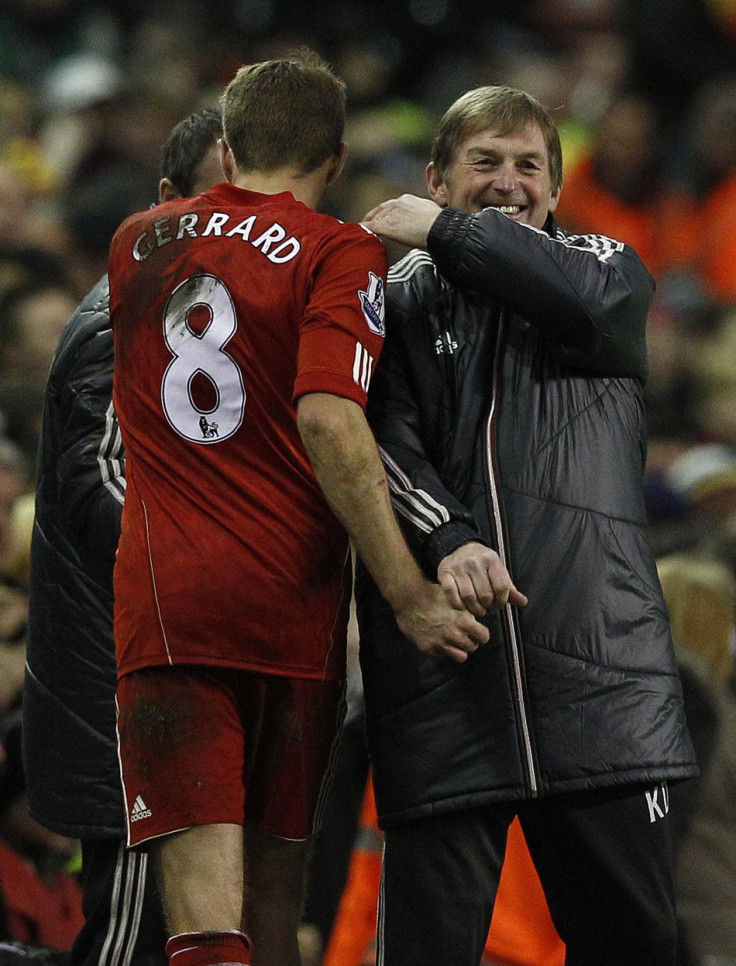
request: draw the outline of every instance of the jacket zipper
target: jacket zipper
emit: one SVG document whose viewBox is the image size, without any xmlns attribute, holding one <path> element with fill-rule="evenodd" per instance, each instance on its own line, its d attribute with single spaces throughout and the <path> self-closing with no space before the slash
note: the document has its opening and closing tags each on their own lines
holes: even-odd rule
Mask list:
<svg viewBox="0 0 736 966">
<path fill-rule="evenodd" d="M 531 719 L 525 691 L 521 643 L 511 605 L 506 605 L 503 610 L 502 619 L 506 629 L 518 723 L 520 734 L 521 755 L 530 794 L 535 798 L 539 793 L 539 775 L 532 736 Z M 485 447 L 486 469 L 499 556 L 507 569 L 509 563 L 499 496 L 496 481 L 494 434 L 500 378 L 500 365 L 503 337 L 507 314 L 503 309 L 500 315 L 493 366 L 491 400 L 485 430 Z"/>
</svg>

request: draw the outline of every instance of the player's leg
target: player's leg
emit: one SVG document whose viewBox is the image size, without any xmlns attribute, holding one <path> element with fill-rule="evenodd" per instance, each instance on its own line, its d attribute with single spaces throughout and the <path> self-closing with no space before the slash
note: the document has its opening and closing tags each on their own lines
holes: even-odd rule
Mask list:
<svg viewBox="0 0 736 966">
<path fill-rule="evenodd" d="M 192 932 L 237 930 L 241 928 L 243 885 L 243 832 L 240 826 L 229 824 L 195 826 L 159 839 L 151 844 L 151 851 L 155 855 L 160 877 L 160 888 L 170 934 Z"/>
<path fill-rule="evenodd" d="M 303 911 L 307 856 L 320 823 L 337 749 L 337 738 L 345 707 L 343 682 L 292 679 L 270 675 L 249 675 L 242 680 L 241 699 L 246 734 L 250 737 L 247 746 L 245 781 L 246 792 L 244 926 L 253 939 L 257 966 L 299 966 L 298 933 Z"/>
<path fill-rule="evenodd" d="M 243 913 L 244 928 L 254 942 L 256 966 L 299 966 L 300 960 L 297 936 L 303 908 L 308 846 L 307 841 L 290 841 L 246 827 L 245 885 Z"/>
<path fill-rule="evenodd" d="M 677 930 L 673 886 L 673 865 L 670 829 L 668 820 L 669 798 L 665 787 L 659 786 L 597 791 L 571 796 L 557 796 L 520 806 L 520 821 L 547 897 L 549 909 L 559 934 L 567 946 L 567 966 L 620 966 L 624 963 L 651 966 L 674 966 Z"/>
<path fill-rule="evenodd" d="M 243 894 L 244 738 L 239 703 L 229 682 L 230 674 L 216 669 L 166 667 L 145 669 L 125 676 L 118 683 L 118 734 L 130 845 L 150 849 L 156 862 L 169 936 L 166 948 L 170 963 L 179 966 L 207 966 L 222 963 L 251 964 L 250 941 L 240 932 Z"/>
<path fill-rule="evenodd" d="M 505 850 L 507 831 L 514 812 L 503 806 L 464 810 L 417 820 L 386 830 L 378 924 L 378 966 L 476 966 L 480 962 L 487 937 Z"/>
</svg>

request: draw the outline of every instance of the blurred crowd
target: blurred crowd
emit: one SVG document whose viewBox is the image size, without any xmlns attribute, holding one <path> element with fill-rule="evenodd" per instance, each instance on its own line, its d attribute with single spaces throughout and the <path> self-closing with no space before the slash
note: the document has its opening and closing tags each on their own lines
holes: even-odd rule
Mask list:
<svg viewBox="0 0 736 966">
<path fill-rule="evenodd" d="M 693 830 L 685 830 L 683 889 L 693 918 L 693 944 L 704 962 L 736 962 L 736 934 L 711 942 L 706 898 L 693 868 L 710 856 L 705 820 L 728 825 L 729 842 L 736 840 L 736 773 L 721 747 L 719 727 L 733 728 L 734 576 L 736 573 L 736 4 L 732 0 L 4 0 L 0 5 L 0 722 L 5 771 L 0 779 L 0 890 L 6 846 L 33 866 L 43 887 L 63 890 L 63 902 L 73 905 L 74 845 L 33 827 L 22 813 L 23 775 L 17 774 L 17 710 L 22 696 L 28 545 L 32 515 L 36 449 L 46 375 L 59 334 L 76 305 L 106 269 L 107 247 L 117 225 L 130 213 L 154 203 L 158 181 L 158 152 L 171 127 L 187 113 L 214 104 L 239 65 L 283 54 L 305 42 L 318 50 L 348 84 L 348 162 L 344 176 L 331 191 L 325 207 L 339 218 L 355 220 L 380 201 L 405 191 L 424 194 L 424 170 L 435 121 L 462 91 L 485 83 L 525 88 L 554 111 L 565 155 L 564 187 L 556 218 L 572 231 L 598 232 L 631 243 L 658 280 L 649 326 L 650 376 L 646 394 L 650 434 L 645 480 L 652 540 L 669 582 L 673 558 L 684 570 L 675 601 L 688 595 L 688 580 L 702 579 L 721 603 L 717 630 L 714 613 L 703 609 L 698 634 L 677 625 L 687 679 L 712 711 L 692 721 L 703 724 L 703 791 L 711 762 L 721 789 L 730 767 L 730 811 L 699 819 L 697 794 L 691 805 Z M 728 869 L 719 858 L 720 896 L 736 909 L 736 847 Z M 722 662 L 715 673 L 701 642 L 720 648 Z M 706 836 L 700 848 L 687 834 Z"/>
</svg>

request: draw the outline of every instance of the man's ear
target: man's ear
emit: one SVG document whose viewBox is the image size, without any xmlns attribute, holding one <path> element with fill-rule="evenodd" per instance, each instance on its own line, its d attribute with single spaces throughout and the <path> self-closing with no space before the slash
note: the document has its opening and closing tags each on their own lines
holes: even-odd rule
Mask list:
<svg viewBox="0 0 736 966">
<path fill-rule="evenodd" d="M 234 170 L 234 161 L 232 153 L 227 143 L 224 138 L 220 138 L 217 143 L 219 151 L 220 161 L 223 172 L 227 181 L 232 183 Z"/>
<path fill-rule="evenodd" d="M 551 192 L 549 206 L 549 211 L 554 212 L 558 205 L 562 188 L 558 187 Z"/>
<path fill-rule="evenodd" d="M 430 198 L 439 206 L 444 207 L 447 205 L 446 184 L 440 175 L 434 162 L 430 162 L 427 166 L 426 171 L 426 179 Z"/>
<path fill-rule="evenodd" d="M 347 149 L 347 144 L 342 141 L 339 148 L 334 156 L 328 169 L 326 184 L 329 185 L 336 181 L 342 173 L 344 167 Z"/>
<path fill-rule="evenodd" d="M 162 178 L 159 183 L 159 202 L 165 202 L 179 199 L 183 197 L 181 193 L 171 181 L 169 178 Z"/>
</svg>

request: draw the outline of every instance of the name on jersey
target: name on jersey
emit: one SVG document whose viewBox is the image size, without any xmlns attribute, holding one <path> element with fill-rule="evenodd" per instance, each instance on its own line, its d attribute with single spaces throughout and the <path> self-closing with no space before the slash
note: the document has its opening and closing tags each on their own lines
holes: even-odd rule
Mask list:
<svg viewBox="0 0 736 966">
<path fill-rule="evenodd" d="M 230 238 L 249 243 L 273 263 L 278 264 L 289 262 L 298 255 L 301 245 L 296 237 L 288 235 L 286 229 L 276 222 L 264 227 L 263 219 L 254 214 L 238 222 L 228 213 L 214 211 L 205 222 L 201 220 L 199 214 L 192 212 L 185 213 L 177 217 L 166 216 L 153 222 L 150 228 L 143 232 L 133 245 L 132 254 L 137 261 L 144 261 L 157 249 L 182 239 L 199 237 Z"/>
</svg>

